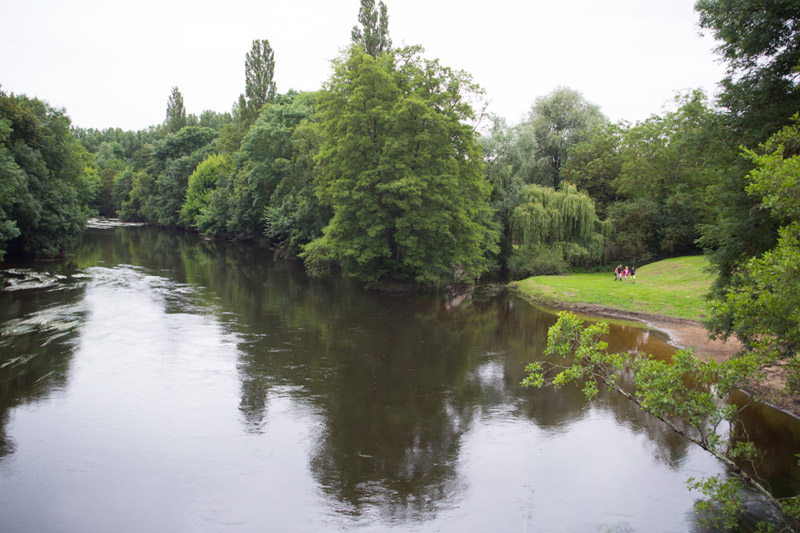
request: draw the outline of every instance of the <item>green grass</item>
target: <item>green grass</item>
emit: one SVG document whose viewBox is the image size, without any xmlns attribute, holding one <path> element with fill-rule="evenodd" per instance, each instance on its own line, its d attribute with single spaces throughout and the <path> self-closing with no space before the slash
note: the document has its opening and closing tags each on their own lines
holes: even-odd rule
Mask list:
<svg viewBox="0 0 800 533">
<path fill-rule="evenodd" d="M 705 270 L 709 263 L 704 256 L 687 256 L 664 260 L 637 268 L 636 283 L 614 282 L 612 270 L 607 273 L 573 274 L 558 276 L 539 276 L 526 279 L 512 284 L 520 294 L 528 298 L 553 304 L 591 304 L 617 310 L 697 320 L 705 318 L 708 313 L 705 298 L 714 276 Z"/>
</svg>

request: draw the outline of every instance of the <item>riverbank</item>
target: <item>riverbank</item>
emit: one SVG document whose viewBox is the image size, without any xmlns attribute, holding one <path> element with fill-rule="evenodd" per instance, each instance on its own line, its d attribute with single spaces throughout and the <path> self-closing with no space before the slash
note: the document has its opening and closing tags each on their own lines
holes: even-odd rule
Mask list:
<svg viewBox="0 0 800 533">
<path fill-rule="evenodd" d="M 577 306 L 596 306 L 603 309 L 643 316 L 655 316 L 700 321 L 709 315 L 708 303 L 705 298 L 713 280 L 707 259 L 702 256 L 687 256 L 660 261 L 638 268 L 636 278 L 622 282 L 614 281 L 613 272 L 601 273 L 584 273 L 555 276 L 538 276 L 525 279 L 513 284 L 520 294 L 540 302 L 566 304 Z"/>
<path fill-rule="evenodd" d="M 701 257 L 683 257 L 659 262 L 641 268 L 636 284 L 615 282 L 612 274 L 577 274 L 562 276 L 542 276 L 530 278 L 508 285 L 511 290 L 528 301 L 556 310 L 569 310 L 599 318 L 609 318 L 640 322 L 643 326 L 658 330 L 668 335 L 668 343 L 677 348 L 692 348 L 700 359 L 723 361 L 740 352 L 744 348 L 737 339 L 731 338 L 726 341 L 710 338 L 709 333 L 701 321 L 706 315 L 706 294 L 711 282 L 711 276 L 705 270 L 705 259 Z M 800 398 L 784 393 L 786 371 L 780 366 L 766 368 L 762 380 L 749 386 L 749 392 L 761 400 L 800 419 Z"/>
</svg>

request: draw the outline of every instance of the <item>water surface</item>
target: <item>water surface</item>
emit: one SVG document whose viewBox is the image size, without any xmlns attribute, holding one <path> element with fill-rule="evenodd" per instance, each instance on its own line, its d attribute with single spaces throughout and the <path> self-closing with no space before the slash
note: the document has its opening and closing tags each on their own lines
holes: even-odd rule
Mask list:
<svg viewBox="0 0 800 533">
<path fill-rule="evenodd" d="M 260 247 L 212 243 L 193 236 L 142 227 L 90 229 L 66 262 L 34 266 L 39 275 L 31 281 L 29 264 L 5 273 L 12 285 L 0 293 L 0 501 L 3 531 L 340 531 L 349 529 L 415 531 L 684 531 L 696 529 L 692 506 L 697 496 L 684 487 L 687 477 L 725 473 L 721 465 L 616 394 L 602 393 L 595 404 L 587 403 L 578 389 L 530 391 L 519 387 L 527 363 L 540 357 L 554 316 L 502 292 L 480 290 L 468 298 L 372 293 L 347 280 L 308 280 L 299 265 L 272 261 L 267 250 Z M 797 490 L 799 476 L 786 449 L 800 449 L 800 431 L 771 409 L 767 414 L 753 412 L 752 426 L 781 443 L 764 470 L 787 491 Z M 627 326 L 612 326 L 612 350 L 642 349 L 668 358 L 673 351 L 658 334 Z"/>
</svg>

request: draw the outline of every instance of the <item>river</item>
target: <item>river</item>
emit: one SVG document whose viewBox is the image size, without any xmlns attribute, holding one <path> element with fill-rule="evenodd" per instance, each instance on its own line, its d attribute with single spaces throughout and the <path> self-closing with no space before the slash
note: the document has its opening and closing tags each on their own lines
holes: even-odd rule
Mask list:
<svg viewBox="0 0 800 533">
<path fill-rule="evenodd" d="M 479 289 L 468 298 L 370 292 L 345 279 L 308 279 L 299 264 L 273 261 L 264 247 L 206 241 L 196 236 L 144 227 L 88 228 L 80 244 L 61 262 L 6 266 L 0 304 L 0 525 L 2 532 L 174 531 L 686 531 L 699 530 L 692 507 L 698 495 L 685 487 L 686 478 L 725 473 L 720 463 L 614 393 L 602 392 L 595 404 L 588 403 L 577 388 L 533 391 L 519 387 L 526 363 L 540 358 L 554 316 L 502 291 Z M 800 449 L 800 427 L 795 419 L 760 405 L 748 412 L 750 432 L 769 450 L 762 472 L 780 492 L 800 491 L 800 475 L 792 455 Z M 673 351 L 660 334 L 626 325 L 613 325 L 609 341 L 613 350 L 641 349 L 667 358 Z"/>
</svg>

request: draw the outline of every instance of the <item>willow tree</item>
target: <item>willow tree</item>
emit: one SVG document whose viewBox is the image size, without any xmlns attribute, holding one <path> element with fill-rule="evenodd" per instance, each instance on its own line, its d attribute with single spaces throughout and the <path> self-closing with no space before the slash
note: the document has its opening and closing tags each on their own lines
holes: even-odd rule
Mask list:
<svg viewBox="0 0 800 533">
<path fill-rule="evenodd" d="M 530 275 L 563 272 L 568 265 L 587 264 L 601 259 L 606 238 L 610 234 L 611 224 L 598 218 L 593 201 L 585 192 L 579 192 L 574 185 L 563 184 L 560 190 L 536 185 L 527 185 L 521 190 L 521 202 L 514 210 L 511 217 L 512 238 L 515 244 L 515 250 L 509 265 L 513 275 Z"/>
</svg>

